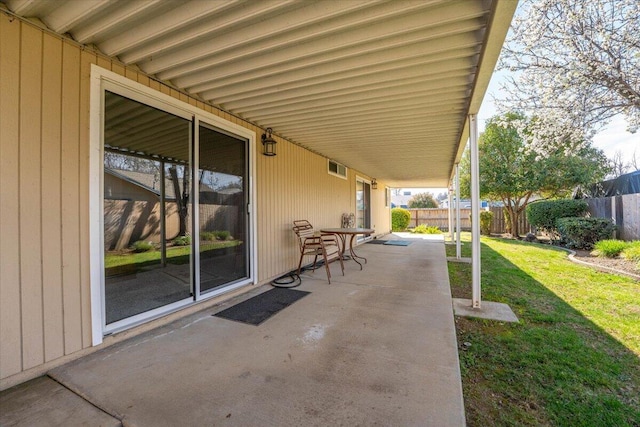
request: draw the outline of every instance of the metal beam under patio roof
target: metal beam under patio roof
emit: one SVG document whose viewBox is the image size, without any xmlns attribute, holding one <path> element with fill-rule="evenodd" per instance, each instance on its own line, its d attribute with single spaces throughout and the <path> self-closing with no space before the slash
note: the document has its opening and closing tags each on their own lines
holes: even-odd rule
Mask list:
<svg viewBox="0 0 640 427">
<path fill-rule="evenodd" d="M 467 114 L 477 114 L 518 1 L 514 0 L 466 0 L 370 1 L 217 0 L 199 1 L 171 0 L 2 0 L 12 12 L 24 17 L 37 18 L 58 34 L 68 34 L 79 43 L 95 45 L 97 49 L 222 109 L 265 128 L 272 127 L 275 134 L 396 187 L 446 187 L 454 164 L 460 157 L 468 135 Z"/>
</svg>

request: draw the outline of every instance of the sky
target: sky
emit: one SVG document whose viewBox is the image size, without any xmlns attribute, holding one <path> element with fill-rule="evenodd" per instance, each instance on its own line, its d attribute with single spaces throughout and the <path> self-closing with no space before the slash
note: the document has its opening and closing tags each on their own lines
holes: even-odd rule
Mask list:
<svg viewBox="0 0 640 427">
<path fill-rule="evenodd" d="M 634 134 L 631 133 L 626 130 L 627 125 L 623 116 L 617 116 L 611 121 L 609 125 L 598 133 L 593 140 L 593 145 L 602 150 L 608 158 L 612 159 L 618 151 L 622 153 L 623 160 L 628 163 L 634 156 L 639 164 L 640 162 L 640 130 Z M 491 81 L 487 90 L 480 109 L 478 113 L 478 134 L 484 131 L 485 124 L 488 119 L 497 113 L 493 98 L 500 98 L 500 86 L 505 80 L 506 71 L 494 71 Z M 415 194 L 421 192 L 429 192 L 435 195 L 447 190 L 444 188 L 414 188 L 410 190 Z M 521 11 L 519 6 L 517 13 Z"/>
<path fill-rule="evenodd" d="M 628 163 L 635 155 L 636 158 L 640 164 L 640 131 L 633 134 L 626 130 L 627 125 L 623 116 L 616 116 L 606 128 L 602 130 L 594 137 L 593 144 L 596 147 L 604 151 L 605 155 L 611 159 L 619 151 L 622 153 L 624 161 Z M 504 80 L 505 71 L 494 72 L 494 73 L 478 113 L 478 134 L 483 133 L 486 121 L 497 113 L 493 98 L 500 98 L 500 87 Z M 443 188 L 416 188 L 411 190 L 413 195 L 421 192 L 429 192 L 435 195 L 447 190 Z"/>
</svg>

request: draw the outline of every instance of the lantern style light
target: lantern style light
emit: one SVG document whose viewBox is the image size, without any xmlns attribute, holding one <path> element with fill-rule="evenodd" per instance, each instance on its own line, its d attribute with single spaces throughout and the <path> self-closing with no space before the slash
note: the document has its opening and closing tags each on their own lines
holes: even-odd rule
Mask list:
<svg viewBox="0 0 640 427">
<path fill-rule="evenodd" d="M 276 152 L 275 148 L 277 143 L 272 136 L 272 128 L 268 127 L 265 134 L 262 134 L 263 155 L 268 156 L 275 156 Z"/>
</svg>

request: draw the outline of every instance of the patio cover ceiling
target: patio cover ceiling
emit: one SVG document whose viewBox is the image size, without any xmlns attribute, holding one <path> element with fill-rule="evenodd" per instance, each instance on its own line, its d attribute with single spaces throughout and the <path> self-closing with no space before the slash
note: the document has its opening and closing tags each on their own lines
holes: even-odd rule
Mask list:
<svg viewBox="0 0 640 427">
<path fill-rule="evenodd" d="M 291 0 L 215 0 L 197 1 L 175 0 L 2 0 L 14 14 L 39 20 L 57 34 L 67 34 L 81 44 L 94 45 L 98 50 L 194 96 L 264 128 L 272 127 L 277 135 L 396 187 L 447 187 L 454 163 L 458 162 L 468 136 L 468 114 L 477 114 L 517 4 L 517 0 L 394 0 L 388 1 L 354 0 L 301 1 Z"/>
</svg>

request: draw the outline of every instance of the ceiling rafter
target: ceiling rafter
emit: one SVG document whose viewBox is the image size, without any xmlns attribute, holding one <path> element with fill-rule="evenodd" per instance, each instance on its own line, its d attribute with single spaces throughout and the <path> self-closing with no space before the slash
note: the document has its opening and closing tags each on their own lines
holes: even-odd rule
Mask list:
<svg viewBox="0 0 640 427">
<path fill-rule="evenodd" d="M 100 51 L 200 100 L 262 127 L 272 127 L 276 135 L 348 166 L 392 186 L 447 186 L 455 162 L 459 160 L 468 132 L 468 114 L 477 113 L 517 4 L 515 0 L 360 0 L 336 1 L 271 0 L 3 0 L 9 10 L 26 18 L 37 18 L 55 32 L 73 37 L 78 43 L 95 45 Z"/>
</svg>

